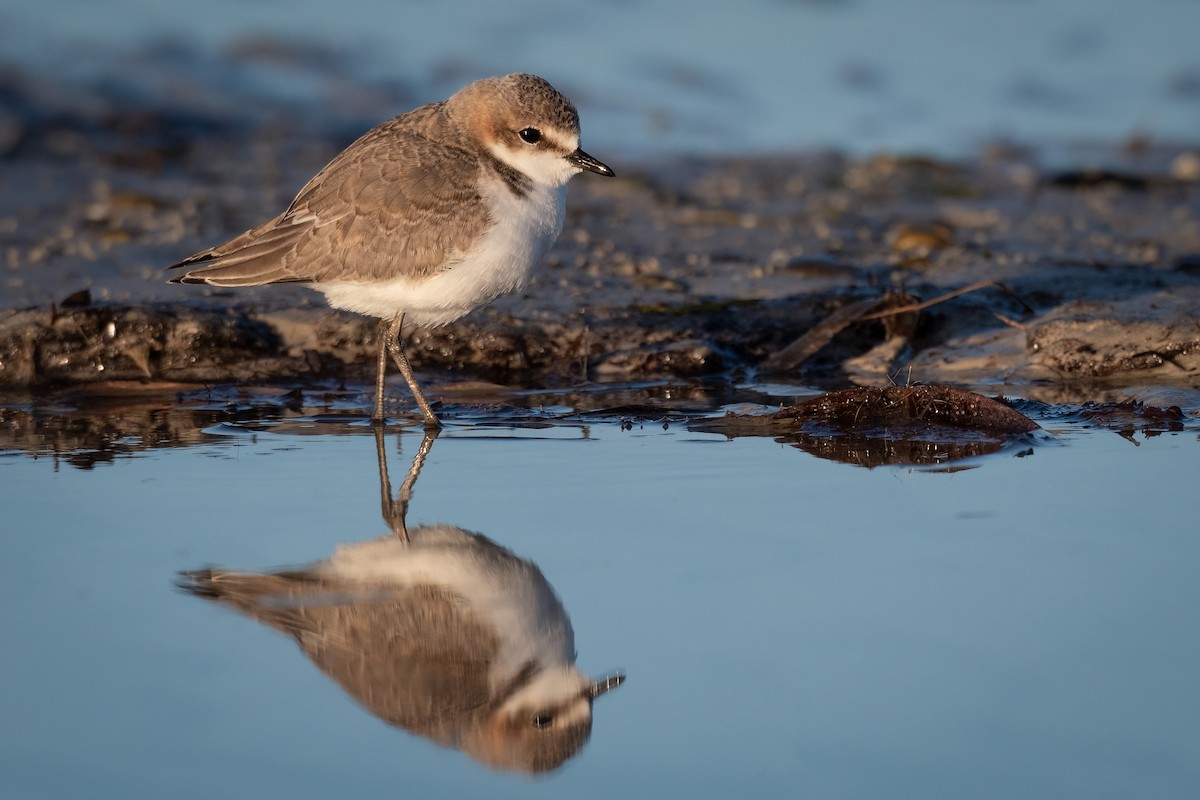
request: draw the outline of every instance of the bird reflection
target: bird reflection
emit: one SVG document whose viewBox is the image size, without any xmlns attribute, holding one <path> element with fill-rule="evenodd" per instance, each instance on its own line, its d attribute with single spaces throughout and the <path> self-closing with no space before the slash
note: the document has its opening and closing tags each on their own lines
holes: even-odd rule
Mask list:
<svg viewBox="0 0 1200 800">
<path fill-rule="evenodd" d="M 444 746 L 456 748 L 490 767 L 535 773 L 553 770 L 575 754 L 591 736 L 593 700 L 624 682 L 622 674 L 590 680 L 575 665 L 574 633 L 565 609 L 537 566 L 480 534 L 449 525 L 407 526 L 405 517 L 413 486 L 438 433 L 427 432 L 396 498 L 392 497 L 383 431 L 375 431 L 384 517 L 392 531 L 381 538 L 339 546 L 331 558 L 300 569 L 260 573 L 215 569 L 181 573 L 180 586 L 195 595 L 226 604 L 294 638 L 306 656 L 373 715 Z"/>
</svg>

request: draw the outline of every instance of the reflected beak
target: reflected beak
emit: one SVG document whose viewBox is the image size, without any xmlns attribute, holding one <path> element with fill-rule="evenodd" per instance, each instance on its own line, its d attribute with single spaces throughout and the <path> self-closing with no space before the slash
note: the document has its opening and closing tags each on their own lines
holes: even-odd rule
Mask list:
<svg viewBox="0 0 1200 800">
<path fill-rule="evenodd" d="M 589 699 L 594 700 L 604 694 L 620 686 L 625 680 L 625 675 L 617 673 L 605 677 L 592 684 L 585 692 Z"/>
<path fill-rule="evenodd" d="M 581 149 L 577 148 L 574 152 L 566 156 L 566 160 L 581 170 L 585 170 L 593 172 L 600 175 L 612 177 L 615 174 L 608 166 L 589 155 Z"/>
</svg>

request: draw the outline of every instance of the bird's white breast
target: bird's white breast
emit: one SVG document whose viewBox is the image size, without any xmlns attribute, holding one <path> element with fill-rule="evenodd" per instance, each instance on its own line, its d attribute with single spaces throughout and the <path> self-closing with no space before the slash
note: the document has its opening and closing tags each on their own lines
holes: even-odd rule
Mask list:
<svg viewBox="0 0 1200 800">
<path fill-rule="evenodd" d="M 316 285 L 333 307 L 382 318 L 390 318 L 403 311 L 406 322 L 426 326 L 436 326 L 451 322 L 505 294 L 521 289 L 527 284 L 562 230 L 567 189 L 565 183 L 554 187 L 535 182 L 527 194 L 519 196 L 498 179 L 485 186 L 483 192 L 493 223 L 462 255 L 450 258 L 438 274 L 422 279 L 399 278 L 371 283 L 336 281 Z"/>
<path fill-rule="evenodd" d="M 462 598 L 468 610 L 479 617 L 497 634 L 500 646 L 496 664 L 498 674 L 510 676 L 530 660 L 541 667 L 573 664 L 575 656 L 573 628 L 558 598 L 537 568 L 510 554 L 497 559 L 468 532 L 450 526 L 434 525 L 410 529 L 411 543 L 392 535 L 340 547 L 322 570 L 342 580 L 361 582 L 382 582 L 404 586 L 425 584 L 446 588 Z"/>
</svg>

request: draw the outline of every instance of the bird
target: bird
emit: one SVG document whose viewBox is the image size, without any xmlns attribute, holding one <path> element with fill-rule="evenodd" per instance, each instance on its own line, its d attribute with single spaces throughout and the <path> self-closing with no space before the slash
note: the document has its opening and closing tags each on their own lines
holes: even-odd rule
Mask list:
<svg viewBox="0 0 1200 800">
<path fill-rule="evenodd" d="M 573 629 L 565 609 L 538 567 L 481 534 L 442 524 L 413 527 L 402 537 L 392 534 L 338 547 L 331 558 L 298 570 L 246 572 L 212 568 L 180 573 L 178 584 L 189 593 L 224 604 L 293 637 L 312 662 L 373 715 L 444 746 L 455 748 L 494 768 L 530 773 L 553 771 L 580 750 L 591 735 L 593 702 L 625 681 L 619 672 L 593 681 L 577 669 Z"/>
<path fill-rule="evenodd" d="M 563 229 L 568 179 L 583 171 L 611 177 L 614 170 L 581 149 L 578 111 L 570 100 L 540 76 L 517 73 L 474 81 L 443 101 L 421 106 L 370 129 L 313 176 L 282 214 L 224 243 L 189 256 L 167 269 L 187 269 L 168 282 L 230 287 L 296 282 L 322 292 L 330 306 L 380 319 L 373 423 L 382 424 L 384 379 L 388 355 L 404 376 L 428 429 L 441 424 L 420 389 L 400 337 L 405 323 L 440 327 L 525 286 Z"/>
</svg>

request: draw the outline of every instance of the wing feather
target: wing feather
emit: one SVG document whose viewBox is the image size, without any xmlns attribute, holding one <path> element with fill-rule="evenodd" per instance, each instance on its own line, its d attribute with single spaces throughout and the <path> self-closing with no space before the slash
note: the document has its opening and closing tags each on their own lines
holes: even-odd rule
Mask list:
<svg viewBox="0 0 1200 800">
<path fill-rule="evenodd" d="M 458 744 L 460 728 L 488 710 L 490 697 L 489 669 L 500 647 L 496 633 L 471 613 L 463 599 L 446 589 L 430 585 L 404 587 L 330 581 L 310 572 L 250 573 L 204 570 L 182 574 L 180 586 L 193 594 L 228 605 L 261 622 L 292 636 L 315 665 L 374 715 L 445 744 Z"/>
<path fill-rule="evenodd" d="M 174 267 L 193 267 L 173 282 L 239 286 L 291 281 L 317 282 L 339 280 L 370 282 L 401 276 L 420 278 L 434 274 L 460 255 L 492 223 L 477 185 L 481 162 L 446 117 L 441 103 L 419 108 L 373 129 L 337 156 L 306 185 L 282 215 L 227 242 L 186 258 Z"/>
</svg>

